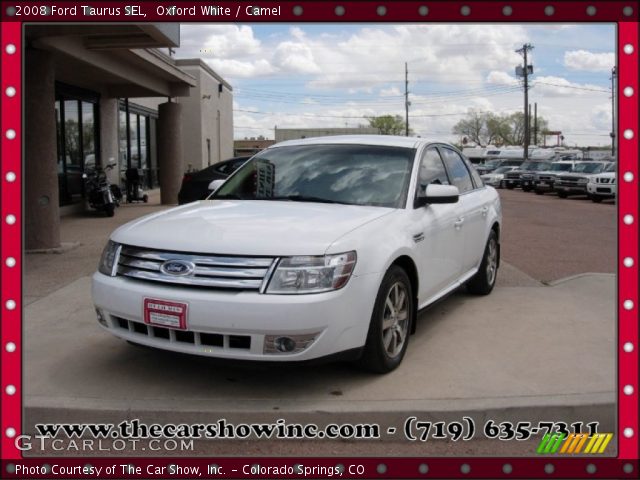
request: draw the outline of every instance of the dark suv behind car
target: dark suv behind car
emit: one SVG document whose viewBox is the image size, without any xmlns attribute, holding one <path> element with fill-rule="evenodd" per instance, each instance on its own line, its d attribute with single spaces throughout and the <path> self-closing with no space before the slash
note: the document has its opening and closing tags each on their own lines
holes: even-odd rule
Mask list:
<svg viewBox="0 0 640 480">
<path fill-rule="evenodd" d="M 249 159 L 249 156 L 242 156 L 233 158 L 217 163 L 197 172 L 185 174 L 182 181 L 182 185 L 178 197 L 179 204 L 184 204 L 199 200 L 205 199 L 211 192 L 208 187 L 212 180 L 225 179 L 230 175 Z"/>
</svg>

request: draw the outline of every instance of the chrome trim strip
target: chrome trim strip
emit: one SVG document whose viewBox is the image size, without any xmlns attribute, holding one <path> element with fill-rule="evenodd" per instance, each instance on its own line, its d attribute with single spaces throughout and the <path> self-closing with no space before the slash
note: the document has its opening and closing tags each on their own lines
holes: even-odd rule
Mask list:
<svg viewBox="0 0 640 480">
<path fill-rule="evenodd" d="M 120 253 L 121 255 L 122 246 L 123 245 L 119 244 L 116 250 L 111 271 L 111 276 L 114 277 L 118 274 L 117 273 L 118 268 Z"/>
<path fill-rule="evenodd" d="M 197 266 L 192 274 L 198 276 L 219 277 L 250 278 L 263 279 L 268 270 L 265 268 L 233 268 L 213 267 Z"/>
<path fill-rule="evenodd" d="M 259 291 L 262 295 L 265 293 L 272 276 L 280 260 L 279 256 L 278 258 L 274 258 L 262 281 Z"/>
<path fill-rule="evenodd" d="M 205 254 L 193 254 L 177 252 L 157 252 L 136 247 L 124 246 L 123 254 L 130 257 L 134 257 L 153 261 L 182 260 L 189 261 L 197 265 L 212 266 L 251 267 L 259 267 L 268 268 L 272 262 L 272 258 L 258 257 L 240 257 L 220 256 L 213 254 L 209 256 Z"/>
<path fill-rule="evenodd" d="M 127 258 L 122 258 L 119 265 L 126 266 L 136 268 L 151 270 L 156 271 L 160 271 L 161 264 L 156 262 L 141 260 L 139 260 L 133 257 L 128 257 L 124 256 Z"/>
<path fill-rule="evenodd" d="M 180 276 L 171 277 L 163 274 L 150 271 L 138 270 L 132 269 L 121 265 L 118 269 L 118 273 L 125 276 L 138 279 L 154 281 L 177 285 L 199 286 L 223 288 L 250 289 L 259 289 L 263 280 L 261 279 L 242 279 L 220 278 L 195 277 L 191 276 L 187 277 L 178 277 Z"/>
</svg>

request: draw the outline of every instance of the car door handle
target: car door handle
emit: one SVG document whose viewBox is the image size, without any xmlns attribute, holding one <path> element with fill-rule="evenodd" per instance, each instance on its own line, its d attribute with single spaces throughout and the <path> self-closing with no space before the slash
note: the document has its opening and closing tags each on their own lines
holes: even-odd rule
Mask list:
<svg viewBox="0 0 640 480">
<path fill-rule="evenodd" d="M 454 226 L 456 229 L 460 229 L 462 226 L 464 222 L 464 218 L 458 218 L 458 219 L 455 223 L 454 221 Z"/>
</svg>

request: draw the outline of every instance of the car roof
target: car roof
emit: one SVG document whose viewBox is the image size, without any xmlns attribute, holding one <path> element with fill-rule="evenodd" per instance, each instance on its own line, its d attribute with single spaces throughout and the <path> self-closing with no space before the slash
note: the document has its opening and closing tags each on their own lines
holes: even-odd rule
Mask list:
<svg viewBox="0 0 640 480">
<path fill-rule="evenodd" d="M 273 145 L 269 149 L 284 146 L 313 145 L 328 144 L 344 144 L 367 145 L 392 146 L 410 148 L 415 148 L 421 145 L 436 143 L 450 145 L 448 142 L 434 142 L 415 137 L 398 136 L 388 135 L 341 135 L 337 136 L 331 136 L 315 137 L 283 141 Z"/>
</svg>

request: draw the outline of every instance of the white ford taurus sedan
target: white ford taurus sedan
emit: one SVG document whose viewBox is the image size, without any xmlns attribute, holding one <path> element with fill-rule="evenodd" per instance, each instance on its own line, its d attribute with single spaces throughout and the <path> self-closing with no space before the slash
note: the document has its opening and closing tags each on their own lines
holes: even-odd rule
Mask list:
<svg viewBox="0 0 640 480">
<path fill-rule="evenodd" d="M 430 142 L 415 138 L 370 135 L 314 138 L 279 143 L 259 153 L 232 175 L 208 200 L 195 202 L 137 219 L 112 232 L 93 279 L 93 297 L 100 325 L 114 335 L 134 343 L 180 352 L 233 359 L 272 361 L 301 361 L 324 357 L 357 359 L 362 366 L 377 372 L 389 372 L 400 364 L 416 325 L 417 312 L 465 283 L 471 293 L 488 294 L 493 289 L 499 264 L 501 207 L 497 192 L 484 184 L 469 162 L 450 144 Z"/>
</svg>

